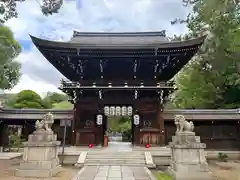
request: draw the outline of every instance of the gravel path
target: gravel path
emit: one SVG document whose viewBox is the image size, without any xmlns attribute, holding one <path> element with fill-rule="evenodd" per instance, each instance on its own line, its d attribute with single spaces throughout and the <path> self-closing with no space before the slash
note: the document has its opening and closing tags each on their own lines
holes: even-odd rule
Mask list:
<svg viewBox="0 0 240 180">
<path fill-rule="evenodd" d="M 32 178 L 16 177 L 14 176 L 15 170 L 18 166 L 13 166 L 5 167 L 4 165 L 0 164 L 0 180 L 39 180 L 39 178 Z M 76 174 L 79 170 L 80 169 L 75 169 L 71 167 L 63 167 L 61 172 L 55 177 L 50 178 L 46 179 L 47 178 L 41 178 L 41 180 L 71 180 Z"/>
<path fill-rule="evenodd" d="M 233 161 L 225 162 L 211 161 L 209 164 L 210 170 L 211 170 L 213 174 L 214 180 L 240 180 L 240 161 Z"/>
</svg>

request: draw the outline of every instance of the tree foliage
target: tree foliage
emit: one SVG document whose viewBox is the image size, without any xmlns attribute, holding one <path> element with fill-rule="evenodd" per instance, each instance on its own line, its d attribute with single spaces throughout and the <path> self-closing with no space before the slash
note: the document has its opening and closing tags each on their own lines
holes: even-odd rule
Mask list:
<svg viewBox="0 0 240 180">
<path fill-rule="evenodd" d="M 1 17 L 0 19 L 0 23 L 3 23 L 9 19 L 13 17 L 17 17 L 18 15 L 17 8 L 16 10 L 17 4 L 17 3 L 21 3 L 27 1 L 31 1 L 29 0 L 1 0 L 0 3 L 0 13 Z M 63 0 L 35 0 L 38 2 L 42 12 L 43 12 L 44 15 L 50 15 L 54 13 L 57 13 L 58 11 L 61 7 L 63 3 Z"/>
<path fill-rule="evenodd" d="M 20 76 L 20 65 L 18 62 L 14 61 L 14 58 L 20 54 L 21 48 L 18 42 L 14 39 L 13 34 L 9 28 L 5 26 L 0 26 L 0 89 L 10 89 L 18 83 Z"/>
<path fill-rule="evenodd" d="M 122 133 L 126 131 L 130 131 L 131 129 L 131 120 L 127 117 L 115 116 L 111 116 L 113 117 L 108 117 L 108 127 L 109 127 L 111 131 L 116 132 L 120 132 Z"/>
<path fill-rule="evenodd" d="M 53 107 L 53 109 L 73 109 L 73 104 L 67 101 L 61 101 L 63 102 L 56 103 L 52 105 Z"/>
<path fill-rule="evenodd" d="M 11 105 L 9 102 L 8 106 L 14 108 L 20 109 L 25 108 L 34 108 L 39 109 L 50 108 L 50 105 L 45 103 L 39 95 L 35 92 L 31 90 L 24 90 L 20 92 L 19 92 L 11 103 Z"/>
<path fill-rule="evenodd" d="M 60 102 L 68 100 L 68 96 L 67 95 L 54 92 L 47 92 L 47 94 L 44 98 L 44 101 L 49 102 L 51 104 L 60 103 Z"/>
<path fill-rule="evenodd" d="M 188 16 L 186 20 L 181 20 L 177 19 L 174 23 L 178 22 L 182 23 L 186 23 L 189 30 L 188 37 L 196 37 L 208 34 L 207 38 L 202 48 L 193 60 L 175 77 L 175 81 L 177 90 L 172 94 L 171 98 L 176 107 L 183 108 L 238 108 L 240 104 L 240 57 L 239 53 L 240 51 L 240 6 L 239 1 L 229 0 L 184 0 L 185 5 L 190 5 L 193 7 L 193 11 Z"/>
</svg>

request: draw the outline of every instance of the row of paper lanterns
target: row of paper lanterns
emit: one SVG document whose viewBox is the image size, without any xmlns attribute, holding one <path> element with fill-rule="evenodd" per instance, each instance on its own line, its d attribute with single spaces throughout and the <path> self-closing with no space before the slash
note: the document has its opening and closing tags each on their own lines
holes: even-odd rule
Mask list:
<svg viewBox="0 0 240 180">
<path fill-rule="evenodd" d="M 140 121 L 140 116 L 138 114 L 134 114 L 133 117 L 133 121 L 134 125 L 139 125 Z M 98 116 L 97 114 L 97 118 L 96 121 L 97 125 L 102 125 L 103 121 L 103 115 L 99 114 Z"/>
<path fill-rule="evenodd" d="M 125 107 L 127 106 L 121 106 L 123 107 L 118 106 L 114 107 L 116 106 L 105 106 L 104 109 L 104 114 L 107 116 L 131 116 L 133 113 L 133 109 L 131 106 Z"/>
</svg>

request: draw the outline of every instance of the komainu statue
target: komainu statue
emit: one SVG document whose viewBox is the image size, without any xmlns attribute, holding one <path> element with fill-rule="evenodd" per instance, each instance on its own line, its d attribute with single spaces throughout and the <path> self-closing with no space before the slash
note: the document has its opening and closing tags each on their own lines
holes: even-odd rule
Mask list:
<svg viewBox="0 0 240 180">
<path fill-rule="evenodd" d="M 35 124 L 36 131 L 37 130 L 38 130 L 42 129 L 43 131 L 44 127 L 44 121 L 42 119 L 41 121 L 37 120 Z"/>
<path fill-rule="evenodd" d="M 52 124 L 54 123 L 54 119 L 53 114 L 49 112 L 50 113 L 45 114 L 42 120 L 41 121 L 37 120 L 35 124 L 36 130 L 40 130 L 40 129 L 44 130 L 48 132 L 53 132 L 51 128 Z"/>
<path fill-rule="evenodd" d="M 188 122 L 183 115 L 175 115 L 174 121 L 174 125 L 175 124 L 177 128 L 176 133 L 187 132 L 193 132 L 194 128 L 194 125 L 192 121 Z"/>
<path fill-rule="evenodd" d="M 44 121 L 44 126 L 46 131 L 49 132 L 53 132 L 51 128 L 52 124 L 54 123 L 54 119 L 53 114 L 49 112 L 49 113 L 46 114 L 43 119 Z"/>
</svg>

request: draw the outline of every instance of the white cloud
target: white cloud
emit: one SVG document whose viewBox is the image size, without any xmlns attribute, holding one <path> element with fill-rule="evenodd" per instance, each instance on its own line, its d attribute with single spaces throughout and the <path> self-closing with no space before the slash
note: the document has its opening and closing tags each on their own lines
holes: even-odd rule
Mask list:
<svg viewBox="0 0 240 180">
<path fill-rule="evenodd" d="M 39 94 L 39 95 L 43 97 L 47 91 L 56 92 L 62 93 L 57 87 L 51 84 L 47 83 L 43 81 L 35 81 L 30 77 L 27 75 L 22 75 L 21 79 L 18 85 L 17 85 L 9 92 L 12 93 L 17 93 L 23 90 L 32 90 Z"/>
<path fill-rule="evenodd" d="M 47 17 L 42 15 L 37 1 L 28 0 L 18 5 L 19 17 L 16 19 L 9 20 L 6 24 L 13 30 L 15 37 L 19 40 L 30 40 L 29 34 L 40 37 L 55 40 L 68 40 L 71 36 L 74 29 L 82 31 L 132 31 L 160 31 L 166 28 L 168 35 L 179 34 L 185 32 L 187 28 L 183 25 L 175 26 L 170 25 L 170 21 L 177 17 L 182 18 L 186 17 L 187 13 L 187 9 L 182 6 L 181 1 L 177 0 L 96 0 L 66 0 L 59 13 Z M 59 82 L 60 74 L 43 57 L 34 47 L 30 52 L 22 52 L 17 59 L 22 63 L 22 70 L 23 76 L 18 86 L 15 87 L 24 87 L 27 89 L 33 88 L 39 91 L 45 92 L 46 90 L 44 83 L 51 84 L 55 87 Z M 39 83 L 33 83 L 37 81 L 42 82 L 41 86 L 38 86 Z M 53 78 L 49 78 L 49 72 Z M 28 84 L 24 82 L 28 80 Z"/>
<path fill-rule="evenodd" d="M 38 50 L 34 47 L 31 51 L 27 51 L 22 53 L 15 59 L 16 61 L 21 62 L 22 66 L 21 69 L 21 73 L 24 75 L 26 75 L 35 81 L 40 81 L 51 84 L 55 86 L 58 86 L 61 78 L 63 78 L 63 77 L 60 72 L 49 63 Z M 28 85 L 31 86 L 31 84 Z M 46 89 L 43 90 L 46 91 Z"/>
</svg>

